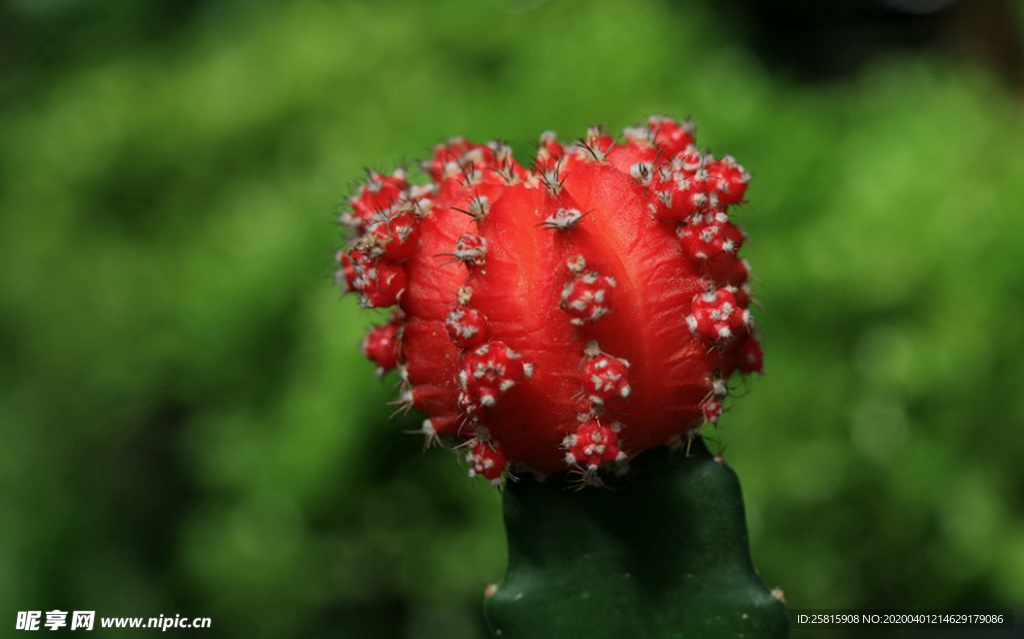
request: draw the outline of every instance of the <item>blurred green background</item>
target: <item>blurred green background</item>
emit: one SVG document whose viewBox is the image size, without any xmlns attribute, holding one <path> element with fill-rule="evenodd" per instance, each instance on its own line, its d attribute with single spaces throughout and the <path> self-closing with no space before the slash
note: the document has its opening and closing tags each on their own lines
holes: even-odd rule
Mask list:
<svg viewBox="0 0 1024 639">
<path fill-rule="evenodd" d="M 831 28 L 808 20 L 775 39 L 797 50 L 772 56 L 772 33 L 746 3 L 537 0 L 246 3 L 239 0 L 8 0 L 0 3 L 0 588 L 0 627 L 13 628 L 17 610 L 94 609 L 101 616 L 207 615 L 217 637 L 479 637 L 482 588 L 501 577 L 504 562 L 499 495 L 483 482 L 470 482 L 449 453 L 421 450 L 417 417 L 387 421 L 393 379 L 379 380 L 357 350 L 362 332 L 381 315 L 363 311 L 331 285 L 333 249 L 343 242 L 335 214 L 363 170 L 411 163 L 448 135 L 508 139 L 522 156 L 545 128 L 576 138 L 593 122 L 618 130 L 653 113 L 695 117 L 700 144 L 735 156 L 756 175 L 740 219 L 751 238 L 744 251 L 754 267 L 768 372 L 742 386 L 720 428 L 725 454 L 743 480 L 755 560 L 767 585 L 782 587 L 792 607 L 1024 608 L 1024 268 L 1024 110 L 1014 61 L 979 49 L 959 15 L 903 47 L 891 37 L 865 57 L 796 48 L 793 35 Z M 1002 28 L 1020 33 L 1021 7 L 1012 4 Z"/>
</svg>

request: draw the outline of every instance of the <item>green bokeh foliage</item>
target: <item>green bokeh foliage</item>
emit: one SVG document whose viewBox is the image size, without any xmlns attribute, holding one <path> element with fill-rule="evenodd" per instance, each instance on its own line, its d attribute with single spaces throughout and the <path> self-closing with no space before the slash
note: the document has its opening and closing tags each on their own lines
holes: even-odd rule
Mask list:
<svg viewBox="0 0 1024 639">
<path fill-rule="evenodd" d="M 572 138 L 597 121 L 619 128 L 652 113 L 695 117 L 701 144 L 738 157 L 756 176 L 739 217 L 751 238 L 744 251 L 754 266 L 768 366 L 765 377 L 739 384 L 719 434 L 745 489 L 754 557 L 766 584 L 783 586 L 792 607 L 939 607 L 1024 604 L 1024 367 L 1024 277 L 1019 264 L 1024 238 L 1024 130 L 1019 99 L 1001 90 L 982 70 L 935 57 L 892 58 L 845 82 L 806 88 L 775 77 L 745 53 L 721 15 L 687 3 L 553 0 L 519 13 L 514 2 L 188 3 L 190 9 L 165 15 L 139 1 L 110 14 L 100 3 L 7 3 L 2 11 L 23 21 L 22 48 L 9 43 L 0 114 L 0 522 L 0 625 L 20 610 L 95 609 L 101 615 L 181 614 L 213 618 L 212 636 L 473 637 L 481 631 L 477 608 L 484 585 L 500 578 L 505 555 L 498 495 L 481 482 L 471 483 L 443 451 L 421 455 L 416 416 L 386 422 L 393 379 L 378 381 L 357 351 L 361 333 L 381 314 L 366 313 L 331 287 L 335 211 L 363 169 L 410 163 L 447 135 L 508 139 L 523 156 L 540 130 L 555 129 Z"/>
</svg>

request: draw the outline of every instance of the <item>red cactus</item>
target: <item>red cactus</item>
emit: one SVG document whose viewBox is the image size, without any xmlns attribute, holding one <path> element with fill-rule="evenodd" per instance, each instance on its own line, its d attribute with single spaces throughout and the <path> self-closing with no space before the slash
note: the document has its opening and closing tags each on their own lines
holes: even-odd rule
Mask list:
<svg viewBox="0 0 1024 639">
<path fill-rule="evenodd" d="M 432 180 L 429 185 L 410 186 L 401 170 L 387 178 L 374 173 L 351 201 L 352 211 L 342 217 L 356 236 L 349 249 L 339 253 L 339 283 L 369 307 L 398 306 L 390 324 L 372 329 L 363 349 L 382 371 L 398 365 L 407 402 L 428 415 L 423 432 L 468 442 L 470 472 L 498 482 L 507 466 L 545 474 L 576 467 L 590 473 L 606 463 L 623 464 L 629 455 L 673 441 L 721 415 L 731 373 L 761 372 L 764 358 L 749 311 L 749 266 L 737 256 L 746 236 L 731 220 L 729 208 L 742 202 L 750 176 L 731 156 L 718 159 L 697 150 L 692 125 L 654 116 L 643 126 L 626 129 L 621 142 L 594 127 L 579 142 L 563 144 L 550 132 L 542 136 L 533 171 L 518 165 L 506 144 L 479 145 L 458 138 L 436 148 L 423 170 Z"/>
</svg>

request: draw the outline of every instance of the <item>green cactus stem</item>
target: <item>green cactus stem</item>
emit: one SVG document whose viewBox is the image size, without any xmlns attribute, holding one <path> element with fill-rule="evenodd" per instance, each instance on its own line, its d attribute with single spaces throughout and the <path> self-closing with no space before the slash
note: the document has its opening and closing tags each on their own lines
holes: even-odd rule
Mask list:
<svg viewBox="0 0 1024 639">
<path fill-rule="evenodd" d="M 549 639 L 558 637 L 671 639 L 777 638 L 788 637 L 788 618 L 781 594 L 768 591 L 758 576 L 751 560 L 740 485 L 734 470 L 710 453 L 700 437 L 692 439 L 688 454 L 663 447 L 647 451 L 633 459 L 627 475 L 606 479 L 607 488 L 581 488 L 563 474 L 541 481 L 528 477 L 507 483 L 503 494 L 509 561 L 503 583 L 488 588 L 484 610 L 491 635 L 503 639 Z"/>
</svg>

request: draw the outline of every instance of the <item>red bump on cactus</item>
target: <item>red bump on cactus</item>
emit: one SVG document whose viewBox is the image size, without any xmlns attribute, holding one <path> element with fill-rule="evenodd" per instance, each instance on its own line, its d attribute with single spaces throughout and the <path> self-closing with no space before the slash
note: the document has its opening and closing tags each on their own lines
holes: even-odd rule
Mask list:
<svg viewBox="0 0 1024 639">
<path fill-rule="evenodd" d="M 378 375 L 383 375 L 397 366 L 399 358 L 400 344 L 400 326 L 398 322 L 392 321 L 386 325 L 372 326 L 362 343 L 362 351 L 370 360 L 377 364 Z"/>
<path fill-rule="evenodd" d="M 565 455 L 565 462 L 571 466 L 577 466 L 587 471 L 596 471 L 602 464 L 609 462 L 622 461 L 626 459 L 626 455 L 619 447 L 618 433 L 622 428 L 616 424 L 611 426 L 602 424 L 596 419 L 590 419 L 585 422 L 563 440 L 563 446 L 568 451 Z"/>
<path fill-rule="evenodd" d="M 352 261 L 356 275 L 352 287 L 361 294 L 361 300 L 363 305 L 369 308 L 379 308 L 392 306 L 397 303 L 405 290 L 407 282 L 407 273 L 398 263 L 380 259 L 365 258 Z"/>
<path fill-rule="evenodd" d="M 616 285 L 615 280 L 608 276 L 599 275 L 595 270 L 584 273 L 580 273 L 571 278 L 562 289 L 561 300 L 561 308 L 571 317 L 570 322 L 576 325 L 580 325 L 597 320 L 610 312 L 611 294 Z M 576 267 L 570 266 L 571 271 Z"/>
<path fill-rule="evenodd" d="M 370 224 L 367 228 L 367 244 L 379 253 L 381 257 L 393 261 L 403 261 L 412 255 L 416 248 L 419 229 L 418 220 L 410 207 L 406 210 L 396 210 L 388 213 Z"/>
<path fill-rule="evenodd" d="M 340 285 L 345 293 L 356 292 L 355 281 L 358 275 L 352 256 L 347 251 L 337 251 L 335 258 L 338 263 L 338 269 L 335 275 L 335 282 Z"/>
<path fill-rule="evenodd" d="M 480 311 L 467 307 L 459 307 L 451 311 L 446 318 L 445 327 L 453 344 L 464 350 L 473 349 L 483 344 L 489 338 L 489 330 L 486 318 Z"/>
<path fill-rule="evenodd" d="M 764 353 L 759 340 L 753 336 L 749 336 L 737 347 L 737 365 L 740 370 L 745 373 L 762 373 Z"/>
<path fill-rule="evenodd" d="M 677 173 L 681 177 L 691 176 L 705 166 L 706 158 L 693 143 L 689 143 L 675 159 L 671 166 Z"/>
<path fill-rule="evenodd" d="M 575 151 L 576 157 L 585 161 L 592 159 L 603 161 L 614 147 L 614 140 L 612 136 L 604 131 L 601 127 L 594 126 L 589 128 L 585 137 L 577 143 Z"/>
<path fill-rule="evenodd" d="M 520 355 L 501 342 L 489 342 L 466 354 L 463 359 L 462 369 L 459 374 L 459 385 L 464 395 L 463 403 L 467 411 L 471 413 L 482 407 L 493 407 L 499 397 L 511 389 L 514 385 L 531 377 L 533 365 L 523 362 Z"/>
<path fill-rule="evenodd" d="M 541 173 L 557 170 L 560 161 L 565 153 L 565 149 L 557 140 L 557 134 L 552 131 L 546 131 L 540 135 L 539 144 L 534 163 L 534 171 Z"/>
<path fill-rule="evenodd" d="M 737 335 L 739 331 L 748 325 L 750 321 L 749 311 L 739 305 L 733 291 L 729 288 L 723 288 L 698 295 L 692 301 L 692 313 L 686 317 L 686 321 L 691 330 L 709 340 L 721 343 L 727 342 Z"/>
<path fill-rule="evenodd" d="M 702 414 L 707 423 L 716 423 L 721 415 L 723 410 L 723 405 L 721 399 L 717 397 L 709 397 L 701 403 Z"/>
<path fill-rule="evenodd" d="M 720 160 L 712 163 L 707 167 L 709 178 L 713 181 L 714 189 L 720 202 L 727 205 L 736 204 L 742 201 L 751 177 L 731 156 L 726 156 Z"/>
<path fill-rule="evenodd" d="M 399 168 L 390 176 L 383 176 L 375 172 L 369 172 L 367 182 L 358 189 L 357 194 L 349 199 L 349 203 L 352 208 L 352 213 L 342 215 L 342 222 L 352 227 L 358 232 L 363 232 L 377 214 L 388 211 L 402 196 L 403 192 L 408 188 L 405 172 Z"/>
<path fill-rule="evenodd" d="M 427 415 L 424 431 L 430 438 L 468 441 L 471 472 L 497 482 L 508 469 L 547 474 L 574 468 L 589 472 L 605 464 L 676 439 L 719 417 L 730 374 L 762 371 L 763 354 L 750 317 L 749 267 L 738 255 L 745 237 L 729 217 L 729 208 L 744 200 L 750 176 L 731 156 L 718 159 L 698 151 L 692 124 L 654 116 L 643 125 L 627 129 L 620 140 L 595 127 L 577 142 L 561 143 L 553 133 L 543 134 L 532 171 L 518 164 L 505 143 L 476 144 L 459 138 L 439 146 L 422 166 L 429 183 L 410 185 L 401 170 L 390 176 L 373 173 L 350 201 L 353 210 L 342 217 L 355 233 L 349 248 L 338 255 L 338 284 L 370 307 L 399 306 L 393 320 L 369 335 L 363 349 L 382 371 L 397 365 L 403 376 L 404 401 Z"/>
<path fill-rule="evenodd" d="M 548 228 L 554 230 L 568 230 L 576 226 L 585 215 L 578 210 L 573 208 L 560 208 L 543 221 L 543 225 Z"/>
<path fill-rule="evenodd" d="M 659 172 L 653 185 L 663 205 L 658 214 L 661 219 L 668 221 L 685 221 L 698 214 L 717 210 L 719 206 L 718 196 L 714 189 L 714 184 L 710 182 L 707 171 L 702 168 L 691 171 L 687 168 L 678 168 L 674 171 L 670 168 Z"/>
<path fill-rule="evenodd" d="M 693 215 L 686 224 L 679 226 L 677 232 L 681 246 L 686 254 L 693 259 L 702 260 L 713 260 L 724 254 L 737 252 L 745 240 L 745 236 L 741 229 L 730 221 L 726 213 L 720 212 Z"/>
<path fill-rule="evenodd" d="M 460 261 L 468 265 L 478 265 L 483 264 L 486 254 L 486 241 L 483 237 L 469 233 L 465 233 L 458 238 L 452 255 L 455 260 Z"/>
<path fill-rule="evenodd" d="M 587 347 L 587 358 L 583 366 L 582 383 L 588 398 L 593 404 L 601 405 L 614 398 L 627 399 L 631 391 L 628 381 L 629 362 L 624 359 L 614 357 L 600 352 L 595 342 Z"/>
<path fill-rule="evenodd" d="M 471 442 L 466 456 L 466 460 L 470 467 L 468 473 L 471 478 L 480 475 L 495 483 L 499 483 L 507 463 L 506 459 L 499 445 L 493 442 L 486 442 L 481 439 L 476 439 Z"/>
<path fill-rule="evenodd" d="M 693 123 L 687 120 L 680 123 L 662 116 L 651 116 L 647 123 L 647 128 L 654 133 L 656 142 L 664 147 L 666 154 L 671 157 L 693 145 L 695 141 Z"/>
</svg>

